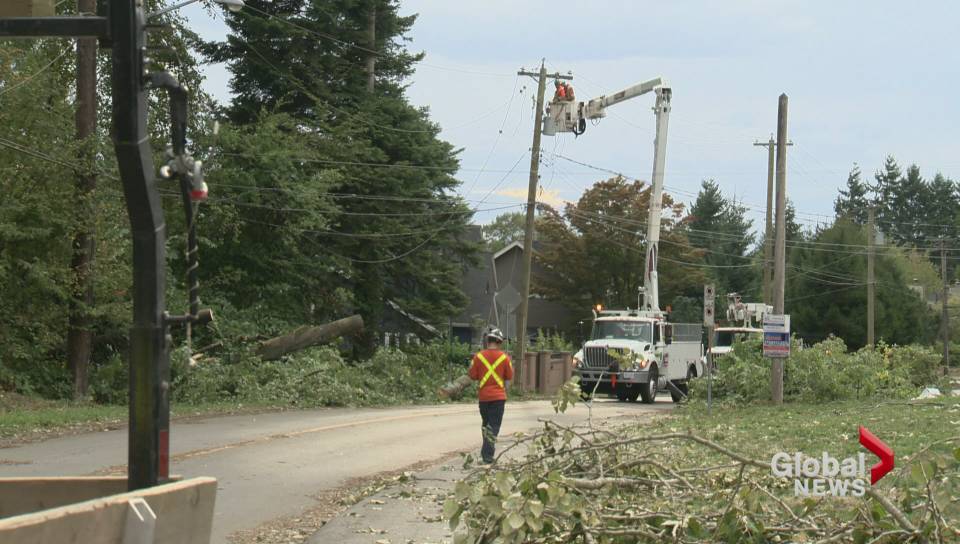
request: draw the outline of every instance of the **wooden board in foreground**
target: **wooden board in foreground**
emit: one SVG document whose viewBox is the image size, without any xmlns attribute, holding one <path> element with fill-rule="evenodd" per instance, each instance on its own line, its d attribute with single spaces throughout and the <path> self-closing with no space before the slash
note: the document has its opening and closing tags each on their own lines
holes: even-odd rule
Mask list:
<svg viewBox="0 0 960 544">
<path fill-rule="evenodd" d="M 38 17 L 53 16 L 55 12 L 53 0 L 2 0 L 0 3 L 0 17 Z"/>
<path fill-rule="evenodd" d="M 203 477 L 158 486 L 146 489 L 118 494 L 24 514 L 0 520 L 0 544 L 43 544 L 47 543 L 78 544 L 113 544 L 122 543 L 131 498 L 144 498 L 156 515 L 155 544 L 208 544 L 210 539 L 216 491 L 216 479 Z M 4 479 L 0 479 L 0 491 L 4 484 Z"/>
</svg>

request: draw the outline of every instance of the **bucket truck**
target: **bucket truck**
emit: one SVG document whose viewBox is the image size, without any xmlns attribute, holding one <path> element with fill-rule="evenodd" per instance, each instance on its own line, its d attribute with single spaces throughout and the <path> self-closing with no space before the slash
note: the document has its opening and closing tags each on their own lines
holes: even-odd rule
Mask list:
<svg viewBox="0 0 960 544">
<path fill-rule="evenodd" d="M 727 294 L 728 304 L 726 315 L 727 324 L 719 326 L 714 330 L 714 341 L 710 351 L 714 361 L 718 357 L 731 352 L 735 343 L 754 336 L 762 336 L 763 332 L 762 325 L 764 315 L 773 312 L 773 307 L 762 303 L 744 303 L 740 294 L 736 293 Z"/>
<path fill-rule="evenodd" d="M 554 135 L 559 132 L 584 133 L 588 122 L 605 118 L 606 108 L 651 92 L 656 94 L 654 110 L 656 123 L 643 286 L 640 290 L 642 302 L 637 309 L 596 311 L 591 338 L 575 356 L 575 374 L 580 377 L 581 389 L 587 396 L 594 391 L 613 392 L 621 401 L 642 399 L 643 403 L 653 403 L 659 391 L 668 387 L 674 402 L 682 399 L 686 393 L 688 380 L 703 374 L 704 364 L 701 324 L 670 323 L 666 312 L 661 310 L 659 301 L 657 262 L 662 205 L 666 140 L 672 92 L 660 77 L 631 86 L 613 94 L 578 103 L 558 99 L 550 104 L 544 121 L 543 134 Z"/>
</svg>

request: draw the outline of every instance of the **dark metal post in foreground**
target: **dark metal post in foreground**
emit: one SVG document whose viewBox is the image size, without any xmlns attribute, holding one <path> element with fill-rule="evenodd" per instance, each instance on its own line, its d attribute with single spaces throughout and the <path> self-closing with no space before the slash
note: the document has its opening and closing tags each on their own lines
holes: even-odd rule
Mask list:
<svg viewBox="0 0 960 544">
<path fill-rule="evenodd" d="M 169 366 L 168 335 L 164 319 L 166 258 L 165 249 L 165 224 L 147 132 L 147 95 L 145 84 L 143 13 L 136 0 L 111 1 L 110 25 L 113 42 L 113 131 L 114 143 L 133 236 L 133 326 L 131 330 L 128 473 L 128 486 L 131 490 L 152 486 L 167 478 L 169 473 Z"/>
<path fill-rule="evenodd" d="M 148 137 L 148 84 L 171 91 L 174 150 L 181 162 L 193 164 L 192 158 L 185 152 L 186 92 L 170 75 L 162 73 L 146 76 L 145 57 L 145 14 L 140 0 L 114 0 L 100 5 L 110 13 L 76 17 L 22 17 L 0 18 L 0 37 L 94 37 L 100 40 L 100 46 L 112 48 L 113 137 L 133 238 L 133 326 L 130 333 L 130 372 L 128 486 L 131 490 L 157 485 L 169 477 L 169 325 L 173 323 L 204 323 L 213 319 L 210 310 L 200 310 L 197 292 L 195 232 L 191 232 L 190 314 L 182 316 L 168 316 L 165 311 L 165 279 L 166 274 L 165 223 Z M 204 197 L 207 189 L 195 171 L 190 180 L 200 185 Z M 195 227 L 191 219 L 187 225 L 192 231 Z"/>
</svg>

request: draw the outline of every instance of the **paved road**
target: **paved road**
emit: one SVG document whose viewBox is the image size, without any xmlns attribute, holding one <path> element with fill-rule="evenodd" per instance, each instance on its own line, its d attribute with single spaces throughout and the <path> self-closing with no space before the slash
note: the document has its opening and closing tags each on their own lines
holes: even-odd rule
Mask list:
<svg viewBox="0 0 960 544">
<path fill-rule="evenodd" d="M 215 513 L 213 543 L 222 543 L 236 530 L 249 529 L 281 516 L 297 514 L 312 506 L 319 490 L 339 488 L 352 479 L 391 470 L 401 470 L 416 463 L 438 459 L 449 453 L 479 446 L 479 417 L 473 404 L 383 409 L 329 409 L 221 417 L 174 423 L 171 433 L 171 472 L 187 477 L 212 476 L 220 480 Z M 127 438 L 125 429 L 66 437 L 0 450 L 0 476 L 86 475 L 112 470 L 125 470 Z M 585 421 L 588 410 L 580 404 L 564 415 L 555 416 L 548 401 L 508 403 L 502 434 L 511 433 L 538 426 L 537 418 L 548 417 L 569 423 Z M 594 403 L 594 417 L 605 417 L 671 409 L 669 398 L 661 397 L 654 406 L 599 400 Z"/>
</svg>

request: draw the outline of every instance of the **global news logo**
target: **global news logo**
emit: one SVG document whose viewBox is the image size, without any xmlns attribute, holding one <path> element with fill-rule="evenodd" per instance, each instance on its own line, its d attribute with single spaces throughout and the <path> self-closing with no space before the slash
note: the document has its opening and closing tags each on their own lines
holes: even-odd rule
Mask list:
<svg viewBox="0 0 960 544">
<path fill-rule="evenodd" d="M 862 452 L 853 457 L 838 459 L 827 452 L 818 457 L 812 457 L 799 452 L 792 453 L 778 452 L 771 458 L 771 469 L 774 476 L 782 478 L 793 478 L 795 496 L 864 496 L 866 489 L 866 455 Z M 894 467 L 894 454 L 891 448 L 861 425 L 859 431 L 860 444 L 879 458 L 879 462 L 870 468 L 870 485 L 874 485 Z"/>
</svg>

